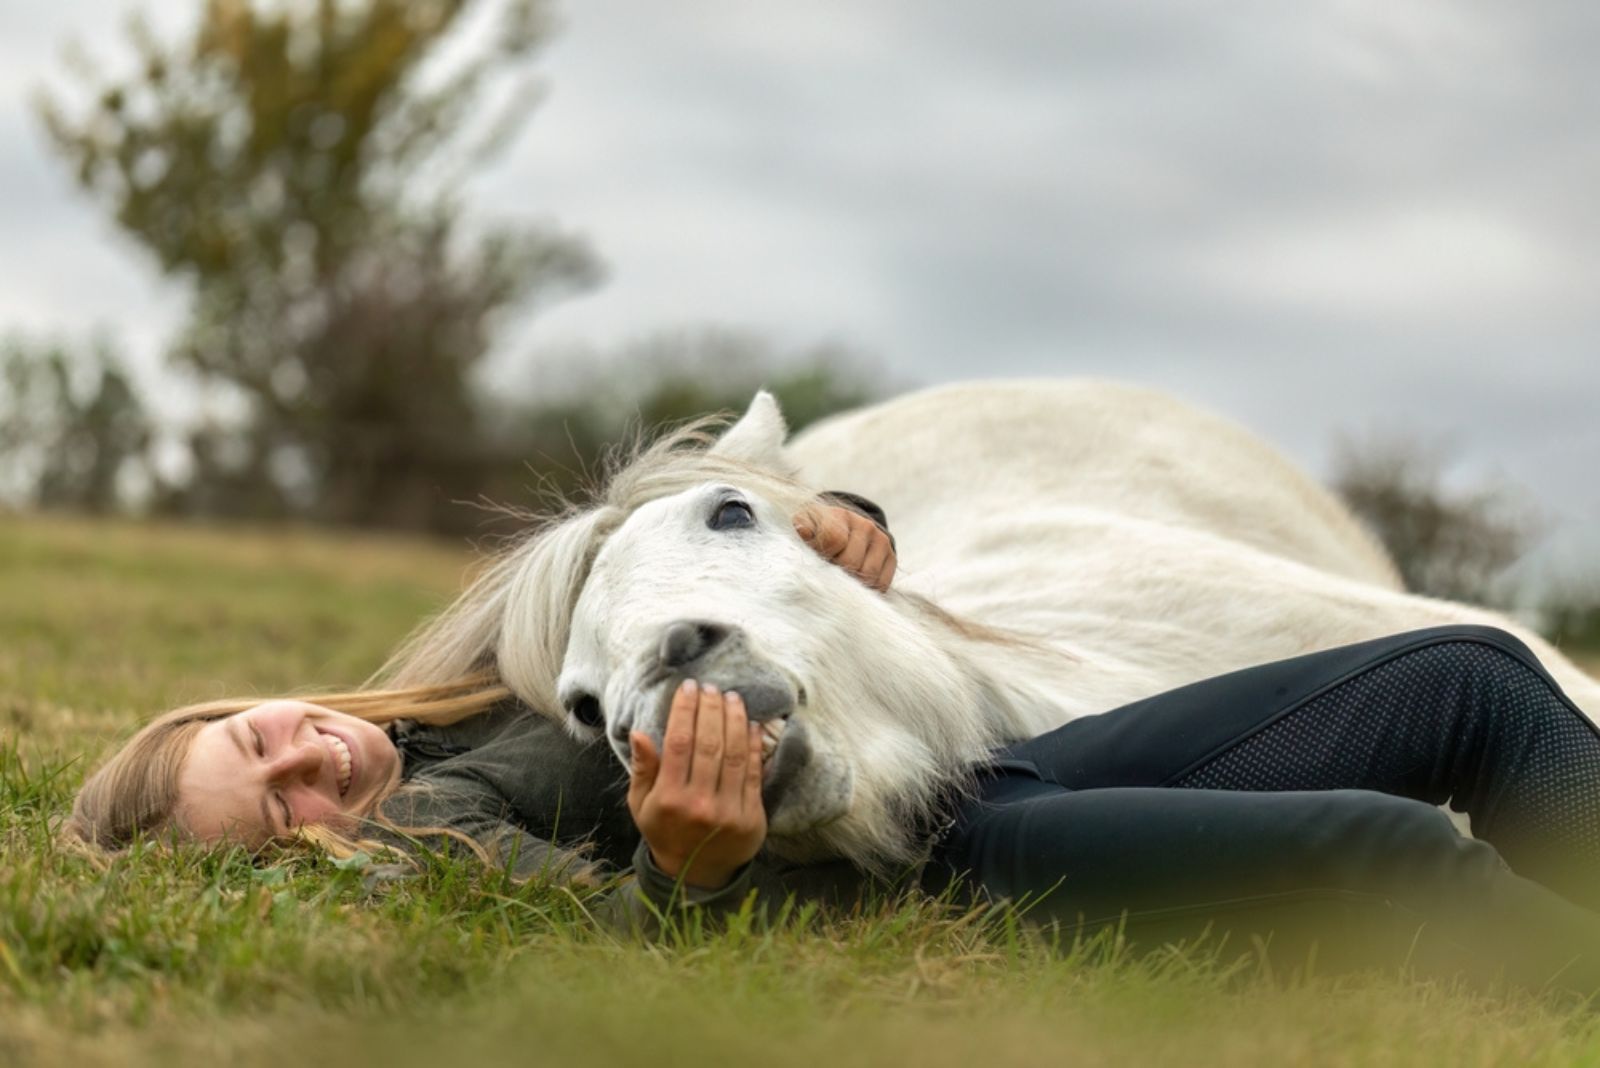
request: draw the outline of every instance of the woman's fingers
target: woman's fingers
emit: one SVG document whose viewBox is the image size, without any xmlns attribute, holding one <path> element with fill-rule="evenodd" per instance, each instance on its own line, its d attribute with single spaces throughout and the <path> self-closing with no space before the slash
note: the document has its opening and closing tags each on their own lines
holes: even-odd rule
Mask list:
<svg viewBox="0 0 1600 1068">
<path fill-rule="evenodd" d="M 761 726 L 754 722 L 748 722 L 746 728 L 749 750 L 749 757 L 744 771 L 743 782 L 742 811 L 747 820 L 759 814 L 762 826 L 765 820 L 761 790 L 763 778 L 763 750 Z"/>
<path fill-rule="evenodd" d="M 835 560 L 846 547 L 850 537 L 849 517 L 857 514 L 846 509 L 830 506 L 818 506 L 810 509 L 797 519 L 796 527 L 802 538 L 818 553 L 827 559 Z M 809 527 L 809 536 L 805 533 Z"/>
<path fill-rule="evenodd" d="M 647 736 L 637 732 L 629 736 L 634 766 L 628 796 L 629 809 L 660 871 L 696 887 L 721 888 L 760 850 L 766 834 L 766 820 L 761 801 L 761 737 L 757 727 L 749 723 L 743 699 L 736 693 L 722 694 L 715 686 L 686 684 L 674 694 L 662 754 L 658 757 Z"/>
<path fill-rule="evenodd" d="M 725 743 L 725 697 L 714 685 L 702 685 L 692 751 L 692 763 L 687 780 L 690 786 L 699 792 L 714 793 L 719 783 Z"/>
<path fill-rule="evenodd" d="M 891 541 L 885 533 L 875 528 L 876 533 L 870 540 L 859 573 L 861 579 L 874 589 L 882 592 L 888 589 L 893 575 L 895 564 L 894 553 Z"/>
<path fill-rule="evenodd" d="M 867 517 L 852 514 L 847 543 L 834 558 L 833 562 L 849 572 L 869 587 L 877 588 L 875 571 L 870 564 L 870 554 L 884 536 L 880 528 Z"/>
<path fill-rule="evenodd" d="M 885 593 L 892 585 L 897 569 L 897 557 L 891 544 L 890 553 L 878 578 L 877 588 Z"/>
<path fill-rule="evenodd" d="M 661 767 L 660 757 L 648 736 L 641 732 L 635 731 L 630 734 L 631 771 L 628 793 L 628 804 L 637 819 L 646 798 L 653 788 Z"/>
<path fill-rule="evenodd" d="M 689 815 L 690 822 L 703 821 L 712 828 L 765 827 L 761 796 L 762 776 L 762 739 L 759 725 L 750 721 L 742 696 L 735 692 L 723 694 L 714 686 L 687 681 L 675 692 L 660 754 L 645 734 L 635 731 L 629 736 L 633 766 L 627 800 L 637 822 L 654 791 L 651 806 Z"/>
<path fill-rule="evenodd" d="M 797 514 L 793 520 L 794 529 L 800 538 L 808 543 L 813 543 L 816 536 L 819 519 L 817 512 L 811 508 L 806 508 Z"/>
<path fill-rule="evenodd" d="M 667 785 L 680 785 L 688 782 L 693 762 L 700 697 L 699 687 L 695 680 L 687 679 L 682 682 L 673 697 L 666 726 L 659 775 Z"/>
<path fill-rule="evenodd" d="M 871 587 L 881 592 L 888 588 L 896 568 L 892 538 L 870 518 L 851 509 L 837 506 L 813 506 L 796 516 L 794 522 L 797 533 L 818 554 L 851 573 Z"/>
<path fill-rule="evenodd" d="M 746 765 L 752 757 L 749 741 L 749 723 L 742 696 L 732 690 L 725 695 L 724 729 L 723 735 L 724 745 L 718 792 L 734 813 L 741 809 Z"/>
</svg>

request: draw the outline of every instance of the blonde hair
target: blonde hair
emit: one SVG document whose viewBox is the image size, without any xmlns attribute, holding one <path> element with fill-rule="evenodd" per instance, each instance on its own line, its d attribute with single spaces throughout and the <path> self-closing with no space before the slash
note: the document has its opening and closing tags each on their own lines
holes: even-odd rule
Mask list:
<svg viewBox="0 0 1600 1068">
<path fill-rule="evenodd" d="M 208 723 L 231 716 L 265 702 L 265 697 L 213 701 L 172 710 L 147 723 L 86 779 L 75 799 L 72 811 L 62 830 L 70 838 L 104 851 L 122 850 L 138 838 L 170 831 L 178 798 L 178 779 L 195 734 Z M 443 726 L 474 715 L 510 698 L 509 691 L 488 673 L 475 673 L 442 684 L 302 695 L 298 698 L 378 724 L 406 718 Z M 307 835 L 338 855 L 353 852 L 359 845 L 324 828 L 308 829 Z"/>
</svg>

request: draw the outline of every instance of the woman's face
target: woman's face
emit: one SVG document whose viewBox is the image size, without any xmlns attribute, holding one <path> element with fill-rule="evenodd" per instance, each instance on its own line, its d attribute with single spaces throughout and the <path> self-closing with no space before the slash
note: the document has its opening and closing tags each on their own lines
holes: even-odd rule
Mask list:
<svg viewBox="0 0 1600 1068">
<path fill-rule="evenodd" d="M 274 700 L 207 724 L 196 733 L 178 780 L 177 824 L 188 834 L 202 841 L 232 840 L 253 848 L 275 837 L 283 837 L 308 824 L 348 825 L 371 809 L 391 788 L 399 770 L 399 755 L 382 727 L 318 705 L 292 700 Z"/>
</svg>

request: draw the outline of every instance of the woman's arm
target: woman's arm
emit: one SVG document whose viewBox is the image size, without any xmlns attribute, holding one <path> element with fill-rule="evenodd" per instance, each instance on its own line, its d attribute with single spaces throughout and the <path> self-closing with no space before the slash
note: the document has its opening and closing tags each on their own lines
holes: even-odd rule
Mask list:
<svg viewBox="0 0 1600 1068">
<path fill-rule="evenodd" d="M 493 866 L 508 866 L 513 877 L 519 880 L 538 878 L 564 883 L 599 885 L 616 874 L 609 865 L 581 850 L 565 847 L 531 833 L 508 816 L 506 797 L 472 773 L 455 774 L 449 770 L 403 786 L 381 804 L 381 819 L 372 828 L 375 838 L 411 853 L 419 847 L 449 854 L 461 850 L 477 854 Z"/>
</svg>

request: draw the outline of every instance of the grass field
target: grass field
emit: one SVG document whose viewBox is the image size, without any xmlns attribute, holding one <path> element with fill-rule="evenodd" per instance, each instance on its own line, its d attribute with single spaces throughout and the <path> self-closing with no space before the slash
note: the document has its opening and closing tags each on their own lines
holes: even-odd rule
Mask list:
<svg viewBox="0 0 1600 1068">
<path fill-rule="evenodd" d="M 0 517 L 0 1064 L 466 1064 L 485 1059 L 540 1063 L 702 1065 L 742 1059 L 765 1066 L 1077 1064 L 1387 1065 L 1600 1063 L 1600 1029 L 1581 1010 L 1519 998 L 1485 997 L 1389 977 L 1275 979 L 1248 970 L 1220 976 L 1196 954 L 1132 963 L 1105 952 L 1053 955 L 1009 925 L 948 917 L 914 903 L 766 932 L 742 927 L 650 947 L 622 943 L 587 923 L 581 900 L 549 886 L 517 886 L 459 865 L 435 863 L 414 879 L 370 886 L 361 870 L 306 856 L 144 852 L 104 864 L 57 847 L 50 830 L 87 766 L 129 725 L 166 706 L 210 697 L 357 682 L 411 624 L 453 592 L 468 556 L 450 549 L 389 539 Z"/>
</svg>

